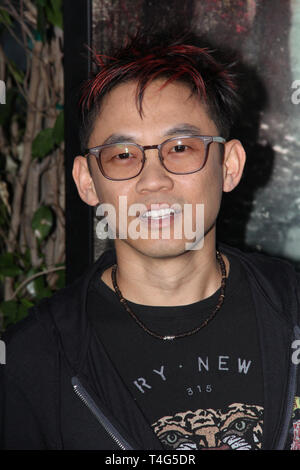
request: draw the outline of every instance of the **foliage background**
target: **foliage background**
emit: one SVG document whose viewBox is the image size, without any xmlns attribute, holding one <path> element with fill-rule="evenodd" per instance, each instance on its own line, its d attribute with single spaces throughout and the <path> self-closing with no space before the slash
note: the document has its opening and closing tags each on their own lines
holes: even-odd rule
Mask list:
<svg viewBox="0 0 300 470">
<path fill-rule="evenodd" d="M 10 1 L 4 0 L 0 8 L 0 79 L 6 83 L 6 104 L 0 105 L 0 270 L 1 293 L 0 314 L 0 332 L 26 315 L 30 307 L 37 301 L 52 294 L 56 290 L 64 285 L 65 229 L 64 209 L 65 205 L 64 164 L 64 129 L 63 48 L 62 0 L 26 0 Z M 15 56 L 22 59 L 15 61 Z"/>
</svg>

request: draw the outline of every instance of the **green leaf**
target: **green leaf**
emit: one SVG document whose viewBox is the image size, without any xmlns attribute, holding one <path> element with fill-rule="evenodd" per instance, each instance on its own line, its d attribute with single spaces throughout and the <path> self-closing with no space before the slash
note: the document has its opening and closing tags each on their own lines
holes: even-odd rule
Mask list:
<svg viewBox="0 0 300 470">
<path fill-rule="evenodd" d="M 0 304 L 0 309 L 4 317 L 4 326 L 6 329 L 8 325 L 15 323 L 27 316 L 29 308 L 31 308 L 34 304 L 26 299 L 21 299 L 20 302 L 13 300 L 5 301 Z"/>
<path fill-rule="evenodd" d="M 39 278 L 35 278 L 29 282 L 28 281 L 25 285 L 26 290 L 32 297 L 36 297 L 36 289 L 35 280 Z M 36 268 L 31 268 L 26 274 L 26 279 L 28 280 L 32 276 L 37 273 L 38 273 L 38 269 Z"/>
<path fill-rule="evenodd" d="M 39 290 L 37 293 L 37 300 L 40 300 L 46 297 L 50 297 L 53 294 L 50 288 L 48 287 L 44 287 L 44 288 Z"/>
<path fill-rule="evenodd" d="M 41 300 L 42 298 L 47 297 L 52 295 L 52 291 L 51 290 L 47 284 L 46 277 L 46 275 L 41 273 L 37 268 L 30 270 L 27 275 L 29 279 L 32 275 L 39 273 L 40 275 L 33 279 L 26 285 L 26 289 L 29 294 L 37 300 Z"/>
<path fill-rule="evenodd" d="M 24 79 L 24 72 L 17 67 L 13 60 L 10 60 L 7 62 L 9 71 L 15 80 L 17 82 L 22 84 Z"/>
<path fill-rule="evenodd" d="M 44 281 L 42 275 L 34 279 L 26 285 L 26 289 L 27 291 L 32 297 L 37 298 L 39 294 L 39 293 L 44 287 Z"/>
<path fill-rule="evenodd" d="M 35 158 L 42 158 L 49 154 L 53 149 L 55 145 L 55 143 L 53 137 L 53 129 L 51 128 L 46 128 L 48 129 L 41 130 L 37 135 L 34 140 L 32 144 L 32 157 Z"/>
<path fill-rule="evenodd" d="M 59 145 L 64 139 L 64 111 L 61 111 L 58 116 L 55 123 L 53 130 L 53 139 L 55 143 L 55 144 Z"/>
<path fill-rule="evenodd" d="M 38 209 L 37 210 L 34 215 L 32 221 L 32 227 L 34 231 L 36 238 L 41 241 L 45 239 L 49 234 L 52 228 L 53 224 L 53 214 L 50 208 L 46 206 L 43 206 Z"/>
<path fill-rule="evenodd" d="M 46 16 L 49 22 L 54 26 L 56 26 L 62 29 L 63 29 L 63 23 L 62 8 L 62 4 L 61 0 L 49 0 L 51 1 L 47 3 L 45 10 L 46 12 Z"/>
<path fill-rule="evenodd" d="M 28 309 L 32 307 L 33 305 L 34 307 L 34 303 L 25 298 L 21 299 L 20 300 L 21 304 Z"/>
<path fill-rule="evenodd" d="M 19 306 L 17 301 L 15 300 L 8 300 L 10 301 L 5 301 L 0 304 L 0 309 L 4 317 L 5 322 L 5 326 L 6 326 L 11 323 L 15 323 L 16 321 Z"/>
<path fill-rule="evenodd" d="M 12 24 L 12 22 L 9 14 L 4 9 L 0 8 L 0 23 L 1 23 L 7 26 L 11 26 Z"/>
<path fill-rule="evenodd" d="M 14 277 L 20 274 L 21 274 L 22 271 L 19 266 L 17 266 L 15 262 L 14 255 L 11 253 L 5 253 L 1 255 L 0 256 L 0 274 L 3 276 L 10 277 Z"/>
<path fill-rule="evenodd" d="M 21 254 L 19 257 L 21 262 L 24 267 L 24 271 L 28 271 L 31 268 L 32 264 L 31 259 L 30 250 L 27 246 L 25 253 Z"/>
<path fill-rule="evenodd" d="M 48 0 L 35 0 L 36 5 L 43 8 L 44 7 L 47 5 L 47 1 L 50 1 Z"/>
<path fill-rule="evenodd" d="M 20 321 L 28 315 L 28 311 L 34 304 L 26 299 L 21 299 L 19 304 L 18 307 L 16 318 L 16 322 Z"/>
</svg>

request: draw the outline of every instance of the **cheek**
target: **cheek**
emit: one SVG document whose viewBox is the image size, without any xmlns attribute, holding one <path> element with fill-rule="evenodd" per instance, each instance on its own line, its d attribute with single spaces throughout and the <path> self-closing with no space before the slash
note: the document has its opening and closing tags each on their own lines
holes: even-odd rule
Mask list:
<svg viewBox="0 0 300 470">
<path fill-rule="evenodd" d="M 209 166 L 201 172 L 194 174 L 192 179 L 185 186 L 185 193 L 186 195 L 185 200 L 194 204 L 194 208 L 193 215 L 196 221 L 196 213 L 195 204 L 203 204 L 204 208 L 204 218 L 205 228 L 214 224 L 219 212 L 221 202 L 223 181 L 222 166 L 219 164 Z"/>
<path fill-rule="evenodd" d="M 205 176 L 205 182 L 207 190 L 207 193 L 215 199 L 219 200 L 222 195 L 223 189 L 223 165 L 221 161 L 221 157 L 218 155 L 214 155 L 210 161 L 210 165 L 206 166 L 206 173 L 202 176 Z"/>
<path fill-rule="evenodd" d="M 122 208 L 125 204 L 128 208 L 130 204 L 130 194 L 132 194 L 132 190 L 128 184 L 129 183 L 110 181 L 103 177 L 100 177 L 94 182 L 96 191 L 100 204 L 110 204 L 114 206 L 116 213 L 118 213 L 121 204 Z M 120 205 L 120 202 L 120 197 L 123 199 Z"/>
<path fill-rule="evenodd" d="M 207 176 L 205 184 L 205 196 L 204 205 L 205 214 L 206 226 L 210 226 L 215 223 L 220 209 L 221 202 L 223 190 L 223 179 L 222 168 L 216 168 L 214 172 L 210 172 Z"/>
<path fill-rule="evenodd" d="M 97 196 L 100 204 L 112 204 L 116 209 L 118 202 L 118 196 L 121 195 L 126 194 L 126 185 L 124 185 L 124 182 L 116 182 L 108 179 L 103 176 L 98 166 L 96 157 L 92 156 L 90 158 L 90 168 L 92 176 L 93 182 Z"/>
<path fill-rule="evenodd" d="M 109 184 L 103 183 L 102 181 L 98 181 L 95 183 L 95 187 L 96 191 L 99 201 L 100 204 L 108 204 L 113 205 L 116 211 L 118 207 L 118 192 Z"/>
<path fill-rule="evenodd" d="M 185 196 L 184 199 L 194 203 L 199 203 L 210 204 L 214 201 L 218 201 L 222 195 L 223 181 L 222 165 L 217 166 L 204 169 L 198 173 L 192 174 L 184 183 L 181 190 L 183 195 Z"/>
<path fill-rule="evenodd" d="M 205 186 L 206 193 L 209 197 L 210 200 L 218 200 L 222 197 L 223 185 L 223 177 L 222 170 L 219 170 L 219 171 L 208 174 L 205 183 L 206 188 Z"/>
</svg>

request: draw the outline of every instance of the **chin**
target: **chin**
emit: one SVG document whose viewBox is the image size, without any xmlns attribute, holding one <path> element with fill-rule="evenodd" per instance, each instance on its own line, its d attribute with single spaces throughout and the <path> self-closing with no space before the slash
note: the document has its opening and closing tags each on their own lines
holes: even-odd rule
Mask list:
<svg viewBox="0 0 300 470">
<path fill-rule="evenodd" d="M 125 242 L 133 249 L 146 257 L 158 259 L 162 259 L 171 258 L 177 257 L 189 252 L 190 250 L 186 248 L 187 243 L 189 245 L 191 241 L 185 240 L 126 240 Z"/>
</svg>

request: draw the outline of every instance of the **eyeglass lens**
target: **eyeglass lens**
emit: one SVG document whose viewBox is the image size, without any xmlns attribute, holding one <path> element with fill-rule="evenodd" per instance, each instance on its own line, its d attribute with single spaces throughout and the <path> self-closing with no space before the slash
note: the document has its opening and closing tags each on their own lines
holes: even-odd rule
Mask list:
<svg viewBox="0 0 300 470">
<path fill-rule="evenodd" d="M 161 153 L 163 164 L 168 171 L 175 173 L 189 173 L 201 169 L 205 162 L 205 155 L 206 151 L 204 142 L 199 138 L 187 137 L 166 141 L 161 148 Z M 143 163 L 143 150 L 134 144 L 124 144 L 113 144 L 101 150 L 100 157 L 101 164 L 104 174 L 110 178 L 115 179 L 122 179 L 131 178 L 137 175 L 141 170 Z"/>
</svg>

